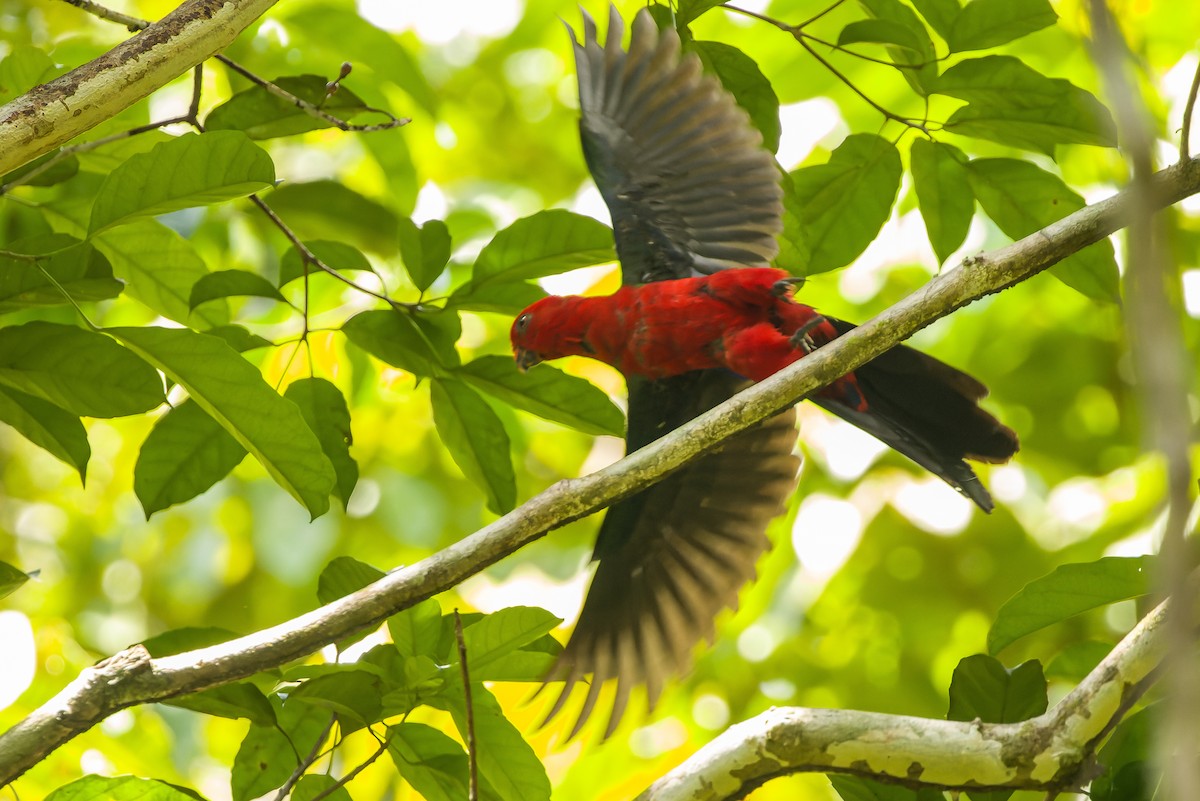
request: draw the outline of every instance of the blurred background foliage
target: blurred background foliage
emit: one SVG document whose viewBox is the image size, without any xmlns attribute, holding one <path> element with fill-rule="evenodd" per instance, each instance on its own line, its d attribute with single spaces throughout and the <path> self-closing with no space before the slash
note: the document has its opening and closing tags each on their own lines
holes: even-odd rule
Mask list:
<svg viewBox="0 0 1200 801">
<path fill-rule="evenodd" d="M 566 745 L 564 720 L 537 730 L 546 700 L 528 702 L 529 686 L 497 684 L 492 689 L 543 760 L 559 798 L 629 798 L 732 722 L 785 703 L 944 717 L 951 672 L 962 657 L 983 651 L 995 610 L 1026 583 L 1063 563 L 1151 552 L 1163 489 L 1161 466 L 1143 454 L 1120 306 L 1087 299 L 1046 274 L 961 310 L 915 336 L 914 344 L 979 377 L 993 390 L 987 406 L 1022 436 L 1014 464 L 980 471 L 999 502 L 989 517 L 897 455 L 814 408 L 802 408 L 799 442 L 806 459 L 798 495 L 770 533 L 777 546 L 690 676 L 671 686 L 652 719 L 635 714 L 604 744 L 595 725 Z M 336 383 L 349 400 L 360 482 L 347 507 L 313 520 L 250 459 L 200 498 L 146 518 L 132 490 L 133 466 L 153 416 L 87 422 L 93 454 L 86 478 L 0 426 L 0 558 L 40 575 L 5 601 L 0 617 L 0 728 L 13 725 L 94 661 L 156 633 L 185 626 L 218 626 L 246 634 L 315 608 L 317 574 L 331 558 L 346 554 L 384 569 L 417 561 L 493 520 L 480 490 L 463 477 L 432 428 L 428 385 L 365 356 L 335 333 L 312 335 L 311 371 Z M 481 245 L 512 220 L 552 206 L 605 215 L 578 150 L 573 65 L 560 18 L 578 28 L 578 8 L 565 0 L 442 0 L 438 3 L 291 0 L 239 37 L 227 54 L 261 76 L 336 75 L 343 61 L 355 67 L 345 84 L 369 104 L 413 119 L 402 129 L 359 135 L 324 130 L 264 142 L 285 185 L 327 179 L 378 203 L 383 217 L 444 218 L 455 241 L 450 270 L 430 289 L 438 297 L 465 279 Z M 55 753 L 15 785 L 22 798 L 36 798 L 85 772 L 146 774 L 195 787 L 209 798 L 228 797 L 228 770 L 246 725 L 159 705 L 123 711 Z M 694 23 L 695 37 L 732 43 L 756 60 L 781 102 L 783 167 L 820 162 L 851 131 L 901 135 L 778 29 L 718 10 Z M 804 301 L 841 318 L 862 321 L 920 286 L 937 270 L 907 177 L 896 210 L 875 243 L 850 268 L 813 277 L 801 291 Z M 568 525 L 440 598 L 443 610 L 540 605 L 568 619 L 578 610 L 596 518 Z M 1183 100 L 1196 65 L 1200 4 L 1127 0 L 1113 5 L 1138 62 L 1168 163 L 1177 150 Z M 620 455 L 619 440 L 591 437 L 493 402 L 512 441 L 519 503 L 560 479 L 596 469 Z M 212 270 L 238 268 L 274 276 L 287 243 L 248 202 L 171 213 L 162 221 L 188 239 Z M 65 69 L 98 56 L 128 34 L 63 3 L 0 0 L 0 56 L 33 45 Z M 1055 3 L 1059 23 L 1001 48 L 1048 75 L 1099 92 L 1086 42 L 1086 8 L 1075 0 Z M 394 248 L 328 189 L 325 221 L 279 201 L 278 211 L 306 238 L 349 238 L 365 249 L 395 298 L 416 299 Z M 1087 146 L 1059 147 L 1055 159 L 946 134 L 970 155 L 1026 158 L 1056 172 L 1090 201 L 1109 195 L 1128 177 L 1119 151 Z M 1131 601 L 1022 639 L 1001 655 L 1010 667 L 1032 657 L 1048 662 L 1074 645 L 1115 642 L 1138 617 Z M 1190 200 L 1171 211 L 1192 348 L 1200 334 L 1200 204 Z M 849 80 L 898 115 L 921 115 L 920 101 L 893 69 L 828 53 Z M 302 322 L 294 310 L 266 299 L 231 299 L 209 307 L 275 342 L 297 337 Z M 318 274 L 311 281 L 312 328 L 334 326 L 374 301 Z M 190 74 L 102 126 L 107 134 L 178 114 L 190 99 Z M 508 315 L 467 312 L 458 348 L 463 355 L 507 354 Z M 272 386 L 309 375 L 310 360 L 287 346 L 248 352 Z M 87 156 L 76 179 L 29 196 L 64 206 L 103 178 L 107 149 Z M 386 764 L 365 770 L 349 788 L 356 798 L 415 798 Z M 754 799 L 832 799 L 827 778 L 803 776 L 771 782 Z M 203 112 L 248 86 L 243 79 L 211 61 L 204 71 Z M 617 284 L 612 268 L 594 269 L 544 283 L 550 291 L 608 291 Z M 145 307 L 116 301 L 96 304 L 92 318 L 105 325 L 151 323 L 156 316 Z M 595 363 L 569 359 L 563 368 L 621 397 L 620 375 Z M 755 7 L 793 24 L 814 15 L 823 4 L 780 0 Z M 960 256 L 1009 241 L 977 215 Z M 165 0 L 128 0 L 119 10 L 153 20 L 172 9 Z M 17 228 L 25 211 L 19 197 L 0 199 L 0 235 Z M 1049 670 L 1052 702 L 1082 674 L 1077 663 Z M 862 12 L 847 2 L 824 20 L 830 38 Z M 62 308 L 9 318 L 72 321 Z M 370 752 L 360 743 L 338 757 L 351 767 Z M 935 97 L 935 117 L 957 105 Z M 602 20 L 607 8 L 589 1 L 586 10 Z M 429 712 L 423 720 L 444 727 L 448 717 Z M 620 2 L 627 19 L 641 4 Z M 284 293 L 298 301 L 299 281 Z"/>
</svg>

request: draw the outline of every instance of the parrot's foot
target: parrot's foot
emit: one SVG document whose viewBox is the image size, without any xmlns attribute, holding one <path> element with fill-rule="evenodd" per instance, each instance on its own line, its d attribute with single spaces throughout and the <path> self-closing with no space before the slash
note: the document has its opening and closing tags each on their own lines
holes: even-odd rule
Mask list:
<svg viewBox="0 0 1200 801">
<path fill-rule="evenodd" d="M 777 297 L 790 297 L 794 290 L 802 286 L 807 280 L 804 276 L 798 277 L 791 277 L 779 280 L 772 285 L 771 293 Z"/>
<path fill-rule="evenodd" d="M 816 350 L 818 346 L 811 336 L 811 333 L 813 329 L 826 322 L 826 318 L 820 315 L 816 315 L 807 321 L 791 335 L 789 341 L 793 347 L 804 351 L 806 355 L 811 353 Z M 779 283 L 786 283 L 782 281 Z"/>
</svg>

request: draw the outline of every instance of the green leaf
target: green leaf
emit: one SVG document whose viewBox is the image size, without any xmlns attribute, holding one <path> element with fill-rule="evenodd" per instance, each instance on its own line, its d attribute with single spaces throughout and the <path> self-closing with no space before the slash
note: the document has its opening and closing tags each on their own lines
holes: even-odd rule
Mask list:
<svg viewBox="0 0 1200 801">
<path fill-rule="evenodd" d="M 9 563 L 0 561 L 0 599 L 10 595 L 26 583 L 32 576 L 24 572 Z"/>
<path fill-rule="evenodd" d="M 34 255 L 48 254 L 36 262 L 0 257 L 0 314 L 38 307 L 64 305 L 70 302 L 63 292 L 76 302 L 96 301 L 116 297 L 122 290 L 122 284 L 114 279 L 111 265 L 104 255 L 88 244 L 62 234 L 52 234 L 20 240 L 4 248 L 9 251 Z"/>
<path fill-rule="evenodd" d="M 222 325 L 203 331 L 207 335 L 221 337 L 231 348 L 240 353 L 260 348 L 273 346 L 272 342 L 262 337 L 252 333 L 242 326 L 236 325 Z"/>
<path fill-rule="evenodd" d="M 439 657 L 439 645 L 441 637 L 442 617 L 440 605 L 435 599 L 430 598 L 420 602 L 388 618 L 387 625 L 393 642 L 398 652 L 407 657 L 416 657 L 423 656 L 435 659 Z"/>
<path fill-rule="evenodd" d="M 240 130 L 252 139 L 257 140 L 296 135 L 313 130 L 334 127 L 331 123 L 309 114 L 290 101 L 274 95 L 263 87 L 256 85 L 235 94 L 227 101 L 212 109 L 206 117 L 204 124 L 206 130 Z M 366 104 L 348 88 L 341 86 L 331 96 L 327 92 L 328 79 L 318 75 L 299 75 L 274 78 L 273 84 L 333 116 L 348 122 L 357 114 L 367 111 Z"/>
<path fill-rule="evenodd" d="M 398 219 L 395 213 L 387 207 L 356 192 L 335 181 L 321 180 L 301 183 L 286 183 L 273 191 L 266 199 L 269 206 L 286 220 L 291 228 L 300 234 L 302 240 L 317 239 L 330 239 L 349 242 L 366 250 L 390 256 L 397 253 Z"/>
<path fill-rule="evenodd" d="M 440 376 L 457 365 L 458 359 L 452 343 L 446 344 L 453 330 L 447 331 L 441 322 L 434 322 L 435 317 L 458 318 L 453 313 L 435 311 L 434 315 L 421 317 L 412 313 L 388 310 L 365 311 L 346 321 L 341 330 L 351 342 L 386 363 L 422 377 Z"/>
<path fill-rule="evenodd" d="M 1047 0 L 971 0 L 959 13 L 945 38 L 952 52 L 986 49 L 1009 42 L 1038 30 L 1054 25 L 1058 17 Z"/>
<path fill-rule="evenodd" d="M 351 557 L 341 556 L 330 561 L 322 571 L 318 580 L 317 596 L 322 606 L 357 591 L 373 583 L 386 575 L 383 571 Z"/>
<path fill-rule="evenodd" d="M 498 514 L 504 514 L 515 506 L 516 488 L 508 435 L 496 414 L 474 390 L 458 380 L 435 378 L 430 386 L 434 421 L 439 435 L 456 463 L 467 477 L 485 492 L 488 508 Z"/>
<path fill-rule="evenodd" d="M 1064 648 L 1046 667 L 1046 673 L 1048 677 L 1064 679 L 1074 682 L 1080 681 L 1092 671 L 1113 649 L 1113 644 L 1091 640 L 1087 640 L 1073 643 Z"/>
<path fill-rule="evenodd" d="M 259 460 L 275 480 L 301 502 L 314 518 L 327 510 L 336 475 L 316 436 L 307 425 L 296 406 L 278 395 L 263 379 L 259 371 L 247 362 L 221 339 L 181 329 L 147 328 L 107 328 L 108 333 L 119 339 L 186 389 L 191 397 L 245 448 Z"/>
<path fill-rule="evenodd" d="M 0 385 L 0 421 L 10 426 L 28 440 L 78 471 L 82 482 L 86 480 L 86 467 L 91 453 L 86 431 L 79 417 L 41 398 Z"/>
<path fill-rule="evenodd" d="M 387 727 L 388 751 L 400 774 L 425 801 L 464 801 L 467 797 L 467 756 L 460 745 L 441 731 L 420 723 L 405 722 Z"/>
<path fill-rule="evenodd" d="M 965 60 L 948 69 L 937 81 L 933 91 L 968 101 L 968 105 L 956 111 L 945 124 L 945 129 L 960 134 L 1039 151 L 1052 155 L 1057 144 L 1070 143 L 1115 147 L 1117 143 L 1116 127 L 1107 110 L 1092 94 L 1062 79 L 1050 79 L 1010 56 L 988 56 L 982 58 Z"/>
<path fill-rule="evenodd" d="M 592 218 L 559 209 L 550 209 L 519 220 L 497 234 L 481 251 L 475 263 L 472 280 L 457 289 L 451 297 L 450 304 L 462 307 L 467 303 L 486 298 L 494 292 L 496 286 L 564 272 L 572 269 L 614 261 L 615 255 L 611 228 Z"/>
<path fill-rule="evenodd" d="M 276 178 L 270 156 L 241 133 L 233 131 L 217 131 L 203 134 L 187 134 L 157 145 L 147 153 L 133 156 L 107 176 L 98 190 L 92 211 L 89 230 L 92 235 L 140 217 L 149 217 L 185 208 L 215 203 L 249 194 L 270 186 Z"/>
<path fill-rule="evenodd" d="M 749 114 L 752 124 L 762 133 L 764 147 L 773 153 L 778 149 L 781 127 L 779 116 L 779 100 L 770 82 L 762 73 L 755 61 L 739 49 L 725 43 L 693 40 L 687 44 L 687 49 L 696 52 L 706 70 L 717 76 L 724 88 L 732 94 L 736 102 Z"/>
<path fill-rule="evenodd" d="M 484 671 L 494 662 L 542 637 L 563 621 L 542 608 L 517 606 L 503 609 L 488 615 L 464 630 L 463 637 L 466 646 L 468 666 L 474 679 L 476 670 Z"/>
<path fill-rule="evenodd" d="M 811 275 L 844 266 L 862 253 L 878 233 L 888 218 L 899 187 L 902 170 L 899 154 L 890 142 L 874 134 L 855 134 L 847 137 L 833 152 L 827 164 L 801 168 L 791 173 L 804 239 L 811 247 L 811 256 L 805 273 Z"/>
<path fill-rule="evenodd" d="M 0 185 L 5 185 L 37 171 L 49 162 L 54 161 L 52 165 L 40 171 L 21 183 L 27 186 L 49 186 L 64 182 L 78 174 L 79 168 L 79 159 L 73 154 L 63 157 L 60 151 L 51 151 L 0 177 Z"/>
<path fill-rule="evenodd" d="M 265 278 L 253 272 L 232 269 L 213 272 L 202 277 L 193 285 L 189 300 L 191 310 L 207 301 L 237 296 L 249 296 L 262 297 L 285 303 L 288 303 L 276 287 Z"/>
<path fill-rule="evenodd" d="M 992 656 L 977 654 L 963 658 L 955 668 L 949 692 L 948 720 L 969 721 L 977 719 L 989 723 L 1014 723 L 1040 715 L 1047 710 L 1047 686 L 1041 665 L 1037 660 L 1029 660 L 1010 671 Z"/>
<path fill-rule="evenodd" d="M 340 242 L 324 240 L 312 240 L 304 243 L 306 247 L 326 265 L 337 271 L 362 271 L 375 272 L 369 261 L 360 251 L 353 247 Z M 282 287 L 288 283 L 303 276 L 304 272 L 303 260 L 296 248 L 292 245 L 285 253 L 281 260 L 278 285 Z M 314 268 L 310 268 L 310 275 L 318 271 Z"/>
<path fill-rule="evenodd" d="M 309 378 L 292 382 L 283 395 L 296 404 L 309 427 L 316 435 L 323 451 L 333 465 L 337 478 L 333 491 L 345 508 L 358 480 L 359 472 L 357 464 L 350 454 L 349 449 L 352 442 L 350 414 L 346 402 L 339 389 L 327 380 L 318 378 Z"/>
<path fill-rule="evenodd" d="M 154 512 L 193 499 L 227 476 L 245 457 L 247 450 L 211 416 L 195 402 L 189 400 L 170 410 L 159 419 L 141 447 L 134 469 L 133 488 L 148 519 Z"/>
<path fill-rule="evenodd" d="M 449 231 L 444 222 L 440 220 L 429 220 L 422 226 L 417 226 L 410 218 L 401 218 L 399 222 L 399 247 L 403 262 L 416 288 L 423 292 L 441 275 L 449 259 L 451 251 L 451 239 Z"/>
<path fill-rule="evenodd" d="M 305 681 L 288 696 L 288 704 L 303 703 L 329 710 L 336 714 L 342 733 L 350 733 L 380 720 L 382 707 L 380 702 L 382 683 L 379 677 L 366 670 L 352 670 L 322 676 Z"/>
<path fill-rule="evenodd" d="M 1092 780 L 1089 790 L 1089 798 L 1093 801 L 1154 801 L 1162 797 L 1159 793 L 1160 775 L 1152 761 L 1156 758 L 1157 734 L 1161 731 L 1163 710 L 1160 704 L 1141 709 L 1122 722 L 1097 754 L 1097 763 L 1105 768 L 1104 773 Z"/>
<path fill-rule="evenodd" d="M 911 0 L 914 6 L 934 30 L 944 39 L 948 39 L 954 23 L 962 9 L 959 0 Z"/>
<path fill-rule="evenodd" d="M 916 93 L 924 96 L 929 93 L 929 86 L 937 77 L 936 55 L 927 29 L 913 9 L 897 0 L 860 0 L 860 3 L 871 17 L 898 25 L 910 31 L 910 44 L 916 44 L 917 48 L 892 46 L 888 48 L 889 55 L 894 63 L 903 67 L 900 72 Z"/>
<path fill-rule="evenodd" d="M 131 776 L 103 777 L 95 775 L 88 775 L 57 788 L 46 797 L 45 801 L 196 801 L 201 798 L 199 795 L 157 780 Z"/>
<path fill-rule="evenodd" d="M 852 22 L 845 26 L 839 35 L 837 45 L 842 46 L 859 43 L 873 43 L 891 45 L 907 49 L 920 54 L 926 42 L 909 27 L 889 19 L 870 19 Z"/>
<path fill-rule="evenodd" d="M 208 326 L 220 326 L 229 322 L 229 304 L 222 302 L 205 304 L 204 308 L 191 311 L 189 301 L 192 286 L 210 272 L 191 243 L 173 230 L 154 220 L 140 220 L 105 232 L 92 239 L 94 245 L 110 259 L 115 275 L 126 282 L 126 294 L 139 301 L 158 314 L 182 324 L 197 323 Z"/>
<path fill-rule="evenodd" d="M 162 380 L 152 367 L 134 353 L 101 334 L 74 326 L 38 321 L 0 329 L 0 384 L 42 398 L 78 416 L 108 418 L 142 413 L 156 407 L 165 400 Z"/>
<path fill-rule="evenodd" d="M 155 658 L 172 655 L 220 644 L 239 637 L 237 633 L 221 627 L 207 626 L 205 627 L 184 627 L 166 631 L 142 641 L 141 645 Z"/>
<path fill-rule="evenodd" d="M 322 801 L 353 801 L 344 785 L 339 785 L 337 780 L 331 776 L 323 774 L 306 774 L 299 779 L 289 797 L 291 801 L 313 801 L 318 798 Z"/>
<path fill-rule="evenodd" d="M 0 104 L 3 104 L 49 79 L 57 69 L 54 61 L 41 49 L 27 44 L 15 44 L 0 63 Z"/>
<path fill-rule="evenodd" d="M 676 24 L 681 28 L 689 24 L 704 13 L 721 4 L 725 0 L 680 0 L 676 14 Z"/>
<path fill-rule="evenodd" d="M 975 159 L 968 164 L 968 174 L 973 192 L 984 211 L 1007 236 L 1016 241 L 1085 206 L 1082 198 L 1067 187 L 1061 179 L 1032 163 L 1010 159 Z M 1119 300 L 1119 275 L 1111 242 L 1106 239 L 1068 257 L 1050 269 L 1051 273 L 1068 285 L 1087 296 L 1098 300 L 1115 301 Z"/>
<path fill-rule="evenodd" d="M 913 142 L 911 150 L 911 170 L 919 207 L 932 246 L 939 262 L 943 263 L 965 240 L 974 212 L 975 202 L 966 168 L 966 155 L 952 146 L 919 139 Z"/>
<path fill-rule="evenodd" d="M 230 719 L 245 719 L 262 726 L 273 726 L 276 721 L 275 711 L 267 698 L 259 688 L 249 682 L 237 682 L 216 687 L 196 693 L 169 699 L 162 702 L 166 705 L 186 709 L 204 714 Z"/>
<path fill-rule="evenodd" d="M 779 239 L 780 251 L 774 262 L 774 266 L 799 276 L 805 275 L 812 256 L 811 247 L 806 238 L 808 234 L 804 223 L 802 203 L 789 176 L 780 183 L 783 193 L 783 232 Z"/>
<path fill-rule="evenodd" d="M 315 746 L 326 739 L 331 716 L 328 710 L 309 704 L 286 704 L 280 709 L 276 700 L 278 724 L 269 726 L 252 723 L 235 757 L 232 768 L 231 788 L 234 801 L 250 801 L 271 792 L 284 784 L 299 764 L 299 756 L 313 752 Z"/>
<path fill-rule="evenodd" d="M 498 658 L 479 670 L 471 669 L 471 679 L 481 681 L 542 682 L 546 679 L 563 647 L 552 636 L 547 635 L 534 643 Z"/>
<path fill-rule="evenodd" d="M 462 310 L 492 312 L 503 314 L 515 315 L 547 294 L 539 287 L 527 282 L 488 283 L 481 292 L 472 282 L 467 282 L 454 291 L 446 303 L 447 308 Z"/>
<path fill-rule="evenodd" d="M 607 395 L 586 380 L 566 374 L 548 365 L 541 365 L 527 373 L 521 373 L 511 358 L 495 355 L 480 357 L 455 370 L 455 375 L 475 387 L 515 407 L 591 434 L 621 436 L 624 432 L 624 416 Z"/>
<path fill-rule="evenodd" d="M 472 681 L 471 696 L 478 767 L 480 778 L 493 788 L 500 798 L 527 801 L 549 801 L 551 788 L 544 768 L 531 748 L 513 724 L 507 720 L 498 702 L 482 683 Z M 465 737 L 467 730 L 466 699 L 460 682 L 430 700 L 430 704 L 450 712 L 461 735 Z"/>
<path fill-rule="evenodd" d="M 885 784 L 868 779 L 850 775 L 828 774 L 828 778 L 833 788 L 844 801 L 944 801 L 944 796 L 940 791 L 929 788 L 914 790 L 897 785 Z"/>
<path fill-rule="evenodd" d="M 988 636 L 988 652 L 994 654 L 1026 635 L 1098 607 L 1146 595 L 1149 591 L 1151 556 L 1136 557 L 1105 557 L 1093 562 L 1061 565 L 1048 575 L 1030 582 L 1000 608 Z"/>
</svg>

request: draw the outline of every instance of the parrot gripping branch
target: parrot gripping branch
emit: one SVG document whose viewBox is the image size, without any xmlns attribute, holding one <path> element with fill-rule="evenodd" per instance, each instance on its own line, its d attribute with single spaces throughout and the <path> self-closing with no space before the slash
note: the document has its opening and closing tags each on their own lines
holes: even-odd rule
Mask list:
<svg viewBox="0 0 1200 801">
<path fill-rule="evenodd" d="M 968 260 L 958 269 L 948 271 L 872 320 L 621 461 L 588 476 L 562 481 L 475 533 L 414 565 L 400 568 L 366 588 L 292 620 L 216 646 L 150 660 L 136 647 L 86 670 L 58 694 L 0 736 L 0 787 L 14 780 L 59 747 L 121 709 L 226 684 L 304 656 L 356 632 L 380 624 L 385 618 L 451 587 L 556 528 L 594 512 L 646 486 L 740 430 L 749 427 L 890 348 L 919 329 L 975 299 L 1011 287 L 1127 224 L 1133 212 L 1128 191 L 1087 207 L 1011 245 Z M 1153 176 L 1151 204 L 1158 210 L 1200 192 L 1199 157 L 1167 168 Z M 1160 627 L 1142 624 L 1125 641 L 1147 654 Z M 864 713 L 853 711 L 822 712 L 831 720 L 863 729 Z M 1055 736 L 1066 744 L 1079 720 L 1056 718 Z M 931 755 L 957 753 L 955 741 L 940 746 L 932 736 L 926 744 Z M 1107 660 L 1083 684 L 1103 684 Z M 1072 743 L 1073 747 L 1086 748 L 1091 740 Z M 934 722 L 941 732 L 946 722 Z M 128 670 L 129 659 L 138 669 Z"/>
</svg>

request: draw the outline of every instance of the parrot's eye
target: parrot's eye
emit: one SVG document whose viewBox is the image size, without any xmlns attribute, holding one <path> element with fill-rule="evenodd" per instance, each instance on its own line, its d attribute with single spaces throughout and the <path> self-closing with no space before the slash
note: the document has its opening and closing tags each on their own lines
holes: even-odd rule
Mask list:
<svg viewBox="0 0 1200 801">
<path fill-rule="evenodd" d="M 523 333 L 531 320 L 531 315 L 528 313 L 523 313 L 515 320 L 515 330 L 519 333 Z"/>
</svg>

